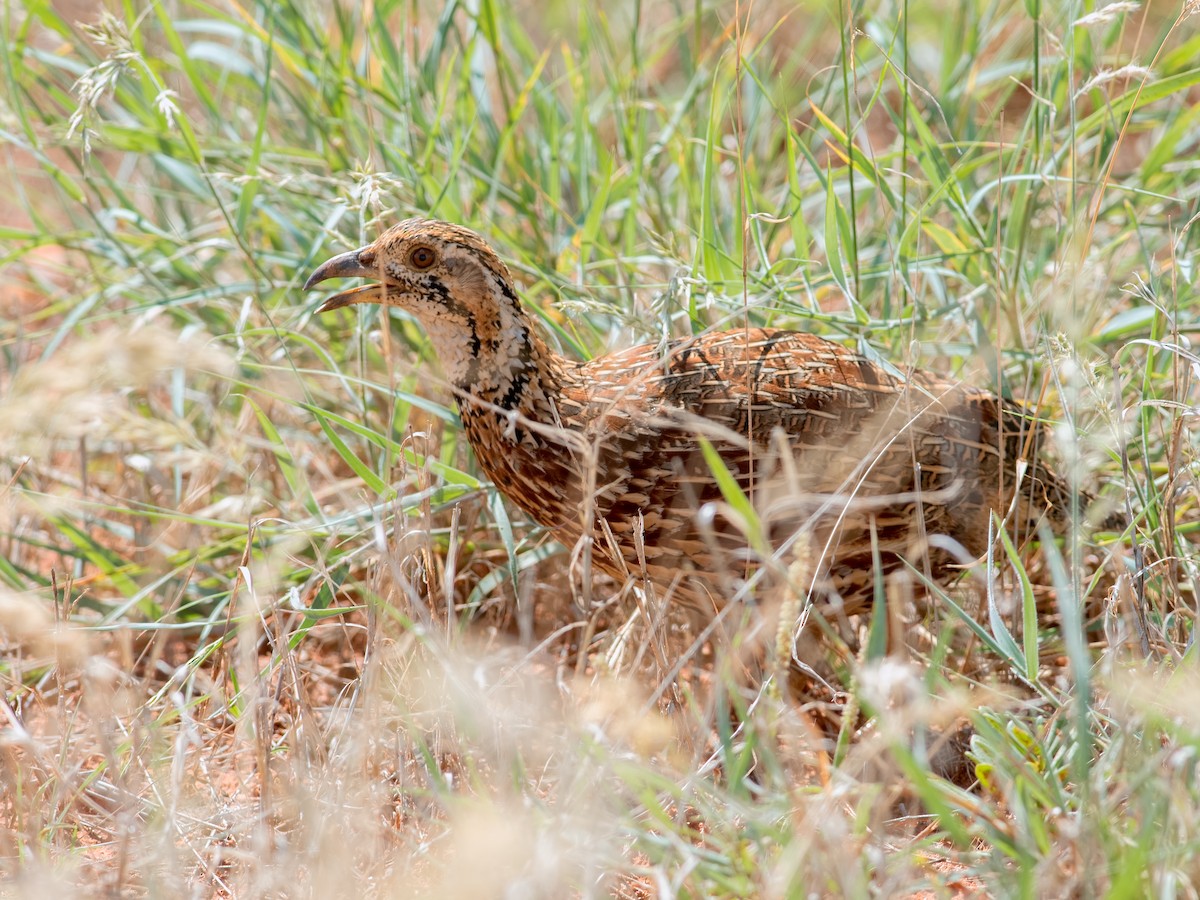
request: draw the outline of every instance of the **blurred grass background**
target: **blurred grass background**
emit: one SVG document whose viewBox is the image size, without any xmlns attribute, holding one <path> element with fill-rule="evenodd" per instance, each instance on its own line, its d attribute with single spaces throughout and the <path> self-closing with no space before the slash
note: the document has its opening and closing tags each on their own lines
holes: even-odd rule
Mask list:
<svg viewBox="0 0 1200 900">
<path fill-rule="evenodd" d="M 23 2 L 4 4 L 0 153 L 8 188 L 0 198 L 0 468 L 0 668 L 4 683 L 0 864 L 15 894 L 558 896 L 1047 895 L 1194 896 L 1198 845 L 1196 615 L 1197 196 L 1200 192 L 1200 35 L 1194 3 L 668 3 L 388 2 Z M 1134 531 L 1096 551 L 1081 537 L 1032 557 L 998 553 L 980 595 L 905 616 L 905 647 L 867 641 L 828 700 L 864 712 L 831 743 L 810 707 L 742 679 L 738 645 L 693 644 L 638 630 L 599 585 L 591 607 L 574 598 L 568 556 L 479 480 L 430 349 L 413 322 L 372 309 L 316 320 L 300 286 L 316 263 L 415 213 L 476 227 L 511 265 L 551 339 L 577 358 L 709 327 L 757 323 L 822 332 L 898 368 L 931 367 L 1037 404 L 1079 480 L 1134 512 Z M 935 775 L 938 734 L 965 719 L 972 727 L 968 789 Z M 1056 588 L 1035 598 L 1030 572 Z"/>
</svg>

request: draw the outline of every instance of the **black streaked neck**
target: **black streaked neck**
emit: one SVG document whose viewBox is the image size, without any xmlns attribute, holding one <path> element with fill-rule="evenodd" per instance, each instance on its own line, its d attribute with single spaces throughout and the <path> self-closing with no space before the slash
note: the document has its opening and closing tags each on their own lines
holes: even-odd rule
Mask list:
<svg viewBox="0 0 1200 900">
<path fill-rule="evenodd" d="M 458 319 L 457 338 L 448 335 L 437 342 L 448 374 L 455 387 L 464 420 L 469 427 L 480 422 L 480 416 L 506 420 L 502 432 L 519 444 L 528 434 L 559 425 L 555 399 L 563 387 L 567 366 L 564 360 L 548 347 L 536 330 L 508 279 L 501 273 L 489 272 L 489 297 L 470 298 L 460 305 L 472 310 L 487 310 L 486 314 L 469 314 Z"/>
</svg>

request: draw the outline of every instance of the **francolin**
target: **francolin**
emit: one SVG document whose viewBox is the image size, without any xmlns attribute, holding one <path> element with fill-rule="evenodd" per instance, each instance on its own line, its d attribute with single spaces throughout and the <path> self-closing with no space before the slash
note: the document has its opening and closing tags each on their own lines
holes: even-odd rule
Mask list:
<svg viewBox="0 0 1200 900">
<path fill-rule="evenodd" d="M 366 302 L 397 306 L 415 317 L 427 332 L 457 398 L 465 433 L 484 472 L 504 495 L 569 548 L 590 553 L 594 565 L 622 581 L 632 576 L 657 596 L 712 614 L 733 598 L 765 553 L 774 552 L 784 568 L 795 559 L 805 560 L 803 590 L 850 613 L 873 598 L 878 578 L 909 563 L 943 584 L 959 576 L 963 564 L 986 553 L 993 513 L 1019 536 L 1035 535 L 1041 522 L 1060 534 L 1070 522 L 1071 488 L 1037 458 L 1041 428 L 1018 406 L 991 393 L 919 370 L 901 375 L 838 344 L 806 333 L 762 328 L 740 329 L 639 346 L 582 363 L 569 361 L 546 345 L 523 308 L 508 268 L 477 234 L 455 224 L 410 218 L 365 247 L 333 257 L 313 271 L 304 288 L 335 278 L 362 277 L 372 281 L 325 299 L 318 313 Z M 755 506 L 760 538 L 750 538 L 723 495 L 713 465 L 721 465 Z"/>
</svg>

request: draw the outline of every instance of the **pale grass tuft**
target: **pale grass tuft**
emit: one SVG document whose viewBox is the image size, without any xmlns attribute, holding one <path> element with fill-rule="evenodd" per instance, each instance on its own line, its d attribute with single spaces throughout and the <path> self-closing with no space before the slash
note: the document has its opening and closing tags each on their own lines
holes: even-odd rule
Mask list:
<svg viewBox="0 0 1200 900">
<path fill-rule="evenodd" d="M 516 895 L 533 896 L 551 896 L 558 886 L 554 870 L 561 864 L 551 845 L 539 842 L 539 831 L 528 810 L 517 806 L 476 801 L 468 803 L 450 820 L 446 841 L 432 848 L 431 852 L 441 875 L 432 883 L 429 895 L 454 900 L 463 900 L 492 895 L 497 884 L 503 884 Z"/>
<path fill-rule="evenodd" d="M 928 693 L 922 679 L 923 672 L 913 664 L 888 656 L 860 667 L 856 677 L 863 701 L 870 706 L 872 713 L 879 716 L 881 722 L 895 728 L 906 730 L 918 723 L 927 723 L 931 714 Z"/>
<path fill-rule="evenodd" d="M 359 210 L 365 219 L 373 220 L 384 212 L 385 201 L 386 197 L 402 187 L 396 180 L 386 174 L 358 169 L 351 174 L 353 181 L 349 192 L 352 203 L 351 208 Z"/>
<path fill-rule="evenodd" d="M 1127 717 L 1133 719 L 1149 718 L 1181 726 L 1190 731 L 1200 730 L 1200 675 L 1191 668 L 1183 667 L 1171 673 L 1169 678 L 1164 678 L 1165 671 L 1148 670 L 1144 665 L 1127 663 L 1122 666 L 1116 666 L 1106 680 L 1111 702 Z"/>
<path fill-rule="evenodd" d="M 178 104 L 178 93 L 170 89 L 165 88 L 160 90 L 155 99 L 155 107 L 163 117 L 169 129 L 174 129 L 176 125 L 176 119 L 180 112 Z"/>
<path fill-rule="evenodd" d="M 662 726 L 637 724 L 628 690 L 616 683 L 572 697 L 551 691 L 538 669 L 505 652 L 464 652 L 431 636 L 414 643 L 408 636 L 387 647 L 366 677 L 369 688 L 346 714 L 326 778 L 361 792 L 378 790 L 366 780 L 369 769 L 381 764 L 404 782 L 431 785 L 405 802 L 414 827 L 397 837 L 410 844 L 408 861 L 425 896 L 471 897 L 494 893 L 498 884 L 520 896 L 561 896 L 619 858 L 626 828 L 618 800 L 624 788 L 615 766 L 665 746 Z M 360 771 L 367 759 L 377 762 Z M 296 782 L 302 792 L 314 789 Z"/>
<path fill-rule="evenodd" d="M 77 133 L 81 136 L 85 156 L 92 153 L 92 141 L 98 134 L 91 126 L 99 118 L 101 104 L 113 94 L 120 79 L 128 74 L 137 74 L 151 83 L 155 91 L 154 106 L 169 130 L 176 127 L 179 110 L 177 93 L 163 85 L 152 68 L 134 46 L 130 31 L 124 22 L 105 10 L 95 23 L 78 25 L 99 47 L 109 51 L 109 55 L 80 75 L 72 88 L 80 103 L 68 120 L 66 139 L 71 140 Z"/>
<path fill-rule="evenodd" d="M 153 325 L 126 332 L 110 333 L 68 343 L 53 356 L 20 369 L 0 403 L 0 419 L 9 424 L 0 444 L 8 454 L 36 454 L 52 439 L 126 439 L 143 447 L 171 448 L 187 436 L 179 422 L 137 415 L 129 408 L 129 396 L 156 387 L 168 388 L 171 373 L 222 375 L 231 371 L 232 361 L 226 352 L 197 335 L 187 338 Z"/>
<path fill-rule="evenodd" d="M 1075 94 L 1076 99 L 1096 88 L 1115 81 L 1130 82 L 1149 82 L 1154 78 L 1153 71 L 1147 67 L 1130 64 L 1116 69 L 1100 71 L 1081 86 Z"/>
<path fill-rule="evenodd" d="M 110 55 L 83 73 L 77 80 L 73 89 L 79 100 L 79 105 L 69 118 L 66 136 L 68 141 L 78 132 L 81 136 L 85 154 L 90 154 L 95 133 L 90 125 L 98 114 L 99 107 L 104 98 L 112 93 L 119 79 L 125 74 L 133 70 L 134 65 L 140 58 L 133 45 L 124 23 L 105 10 L 94 24 L 80 24 L 81 29 L 98 45 L 110 51 Z"/>
<path fill-rule="evenodd" d="M 0 586 L 0 643 L 11 649 L 20 648 L 25 653 L 39 660 L 51 660 L 67 671 L 75 670 L 89 658 L 89 642 L 84 631 L 71 625 L 55 622 L 42 599 L 29 595 L 18 594 Z"/>
<path fill-rule="evenodd" d="M 596 680 L 577 680 L 572 687 L 579 696 L 576 705 L 579 725 L 606 746 L 624 750 L 642 758 L 652 758 L 673 747 L 679 737 L 671 723 L 656 710 L 646 704 L 642 691 L 636 684 L 612 678 L 604 678 Z"/>
<path fill-rule="evenodd" d="M 26 644 L 43 639 L 48 630 L 52 627 L 52 619 L 50 613 L 42 602 L 30 596 L 19 595 L 7 590 L 0 590 L 0 630 L 8 641 L 20 644 Z"/>
<path fill-rule="evenodd" d="M 1135 12 L 1141 9 L 1142 4 L 1133 0 L 1117 0 L 1078 19 L 1073 23 L 1074 27 L 1088 27 L 1094 25 L 1110 23 L 1123 15 Z"/>
</svg>

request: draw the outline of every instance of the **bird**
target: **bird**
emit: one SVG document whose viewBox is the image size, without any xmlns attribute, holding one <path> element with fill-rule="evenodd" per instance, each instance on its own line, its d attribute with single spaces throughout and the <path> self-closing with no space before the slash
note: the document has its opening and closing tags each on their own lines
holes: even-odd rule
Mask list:
<svg viewBox="0 0 1200 900">
<path fill-rule="evenodd" d="M 1071 525 L 1073 503 L 1091 503 L 1040 458 L 1045 429 L 1022 404 L 920 368 L 901 371 L 828 339 L 802 331 L 747 327 L 635 346 L 586 361 L 569 360 L 547 344 L 524 306 L 508 267 L 480 235 L 458 224 L 413 217 L 389 228 L 370 244 L 325 260 L 306 280 L 305 291 L 334 278 L 366 278 L 369 282 L 328 296 L 317 314 L 368 302 L 404 310 L 425 330 L 459 407 L 461 427 L 483 472 L 504 496 L 592 566 L 665 602 L 711 617 L 751 591 L 756 572 L 789 570 L 787 559 L 800 560 L 806 596 L 850 614 L 867 609 L 890 573 L 912 566 L 940 585 L 960 579 L 964 565 L 985 555 L 998 523 L 1028 537 L 1043 526 L 1060 535 Z"/>
</svg>

